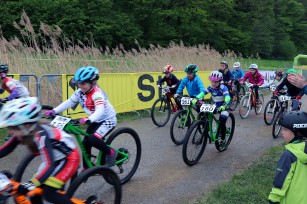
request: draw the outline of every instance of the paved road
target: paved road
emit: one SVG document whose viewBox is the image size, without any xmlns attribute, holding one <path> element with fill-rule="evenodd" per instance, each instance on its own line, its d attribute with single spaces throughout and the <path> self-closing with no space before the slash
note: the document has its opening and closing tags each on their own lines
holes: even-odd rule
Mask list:
<svg viewBox="0 0 307 204">
<path fill-rule="evenodd" d="M 261 156 L 267 148 L 277 145 L 283 142 L 282 137 L 275 139 L 272 138 L 271 131 L 272 126 L 266 126 L 263 120 L 263 115 L 255 115 L 253 110 L 245 120 L 240 118 L 237 111 L 234 111 L 236 122 L 236 127 L 233 140 L 227 151 L 221 153 L 216 150 L 214 144 L 208 144 L 203 156 L 198 164 L 192 167 L 188 167 L 182 160 L 182 146 L 177 146 L 172 143 L 169 134 L 169 124 L 162 128 L 158 128 L 154 126 L 150 118 L 145 118 L 120 124 L 119 126 L 129 126 L 136 130 L 140 136 L 142 143 L 142 159 L 138 170 L 130 182 L 123 186 L 123 203 L 128 204 L 142 203 L 147 204 L 166 203 L 191 203 L 201 196 L 205 192 L 207 192 L 219 183 L 227 181 L 236 173 L 244 169 L 251 164 Z M 1 160 L 1 169 L 7 168 L 14 169 L 16 164 L 14 161 L 19 161 L 24 154 L 23 146 L 9 156 Z M 303 104 L 307 104 L 306 97 L 303 97 Z M 306 105 L 303 110 L 307 110 Z"/>
</svg>

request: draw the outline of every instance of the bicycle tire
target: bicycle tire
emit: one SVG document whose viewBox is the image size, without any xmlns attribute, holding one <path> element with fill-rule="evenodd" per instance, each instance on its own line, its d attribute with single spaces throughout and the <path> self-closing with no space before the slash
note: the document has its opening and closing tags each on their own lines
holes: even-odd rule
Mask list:
<svg viewBox="0 0 307 204">
<path fill-rule="evenodd" d="M 246 91 L 245 87 L 241 85 L 240 88 L 240 92 L 242 95 L 243 97 L 246 93 Z"/>
<path fill-rule="evenodd" d="M 83 193 L 97 193 L 92 190 L 99 190 L 99 193 L 96 194 L 99 200 L 99 203 L 108 203 L 121 204 L 122 192 L 120 181 L 116 173 L 111 169 L 107 167 L 103 166 L 95 166 L 84 171 L 75 179 L 69 187 L 65 194 L 71 198 L 74 197 L 81 200 L 85 200 L 90 196 Z M 106 177 L 108 181 L 104 182 L 100 179 L 95 176 L 101 176 L 105 181 Z M 114 196 L 111 195 L 110 191 L 114 192 Z M 87 189 L 87 183 L 89 181 L 89 186 Z M 104 195 L 104 198 L 99 197 Z M 83 187 L 84 189 L 79 190 Z M 95 178 L 90 177 L 95 177 Z"/>
<path fill-rule="evenodd" d="M 240 102 L 239 113 L 240 117 L 243 119 L 245 119 L 248 115 L 250 111 L 251 107 L 251 103 L 249 99 L 249 97 L 250 96 L 247 95 L 243 96 Z M 246 109 L 246 113 L 243 112 L 244 109 Z"/>
<path fill-rule="evenodd" d="M 157 99 L 154 103 L 151 109 L 151 117 L 153 122 L 156 126 L 161 127 L 165 126 L 169 120 L 171 115 L 171 110 L 170 103 L 165 97 Z M 158 114 L 159 112 L 160 114 L 160 115 Z M 164 113 L 166 114 L 161 114 Z M 159 119 L 160 117 L 160 121 Z"/>
<path fill-rule="evenodd" d="M 279 120 L 283 113 L 282 109 L 281 112 L 280 110 L 274 120 L 273 124 L 272 133 L 273 138 L 277 138 L 281 130 L 281 127 L 278 123 Z"/>
<path fill-rule="evenodd" d="M 185 109 L 178 111 L 174 116 L 171 122 L 170 129 L 170 137 L 174 144 L 179 145 L 183 144 L 185 136 L 191 124 L 191 118 L 189 115 L 187 121 L 185 127 L 182 120 L 187 117 L 187 110 L 183 110 Z M 179 135 L 176 131 L 175 133 L 175 127 L 177 127 L 179 131 Z M 179 121 L 176 120 L 178 119 Z"/>
<path fill-rule="evenodd" d="M 229 109 L 232 111 L 234 111 L 236 108 L 239 102 L 239 95 L 237 91 L 235 90 L 236 91 L 232 91 L 232 94 L 233 96 L 231 100 L 231 106 L 229 106 Z"/>
<path fill-rule="evenodd" d="M 231 113 L 230 112 L 226 122 L 226 135 L 225 140 L 226 138 L 226 143 L 222 145 L 220 144 L 218 140 L 215 141 L 215 145 L 216 149 L 220 152 L 222 152 L 226 150 L 230 144 L 232 140 L 235 128 L 235 119 L 233 114 Z M 230 124 L 228 124 L 229 120 L 231 120 Z"/>
<path fill-rule="evenodd" d="M 198 162 L 202 156 L 206 147 L 208 134 L 207 127 L 208 123 L 206 121 L 202 120 L 197 120 L 199 121 L 194 122 L 188 130 L 188 131 L 185 137 L 182 150 L 182 154 L 183 160 L 188 166 L 192 166 L 198 163 Z M 198 153 L 194 153 L 194 157 L 190 158 L 188 152 L 190 146 L 191 148 L 192 149 L 199 150 Z M 201 132 L 200 129 L 204 129 Z M 199 136 L 195 135 L 198 134 Z M 195 146 L 195 148 L 192 147 Z"/>
<path fill-rule="evenodd" d="M 271 99 L 266 105 L 264 111 L 264 121 L 267 125 L 271 125 L 273 122 L 276 115 L 276 111 L 277 107 L 274 107 L 276 103 L 276 106 L 278 106 L 278 101 L 275 100 L 277 99 Z M 270 117 L 270 112 L 273 115 L 271 116 Z"/>
<path fill-rule="evenodd" d="M 117 129 L 113 132 L 111 134 L 106 141 L 106 144 L 111 145 L 111 147 L 116 148 L 114 149 L 125 151 L 125 153 L 129 153 L 129 159 L 120 164 L 116 165 L 115 165 L 111 168 L 118 174 L 120 181 L 121 184 L 124 184 L 128 182 L 132 177 L 135 173 L 139 165 L 141 158 L 142 149 L 141 148 L 141 142 L 139 137 L 136 131 L 131 128 L 127 127 L 123 127 L 118 129 Z M 134 148 L 136 148 L 135 152 L 130 151 Z M 132 136 L 132 140 L 129 139 L 128 136 Z M 131 147 L 132 143 L 134 143 L 135 147 Z M 118 140 L 119 136 L 123 136 L 119 140 Z M 129 163 L 131 167 L 128 167 L 127 163 Z M 120 140 L 124 140 L 124 142 L 122 141 Z M 115 142 L 119 141 L 119 143 Z"/>
<path fill-rule="evenodd" d="M 264 101 L 264 97 L 262 93 L 259 93 L 259 99 L 261 102 L 261 104 L 255 104 L 255 108 L 254 108 L 256 115 L 259 115 L 263 107 Z"/>
</svg>

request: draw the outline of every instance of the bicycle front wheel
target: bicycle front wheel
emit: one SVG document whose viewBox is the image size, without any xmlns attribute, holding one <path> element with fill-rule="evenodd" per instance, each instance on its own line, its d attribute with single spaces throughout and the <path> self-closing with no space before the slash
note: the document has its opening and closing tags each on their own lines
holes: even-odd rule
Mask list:
<svg viewBox="0 0 307 204">
<path fill-rule="evenodd" d="M 169 120 L 169 119 L 171 115 L 171 110 L 170 103 L 167 99 L 163 97 L 156 100 L 153 105 L 151 111 L 151 117 L 153 122 L 156 126 L 161 127 L 165 126 Z"/>
<path fill-rule="evenodd" d="M 258 116 L 259 115 L 262 109 L 264 102 L 264 98 L 263 94 L 259 93 L 259 103 L 256 103 L 255 106 L 255 112 Z"/>
<path fill-rule="evenodd" d="M 251 105 L 251 103 L 249 99 L 249 95 L 244 95 L 246 96 L 243 96 L 240 102 L 239 113 L 240 117 L 243 119 L 245 119 L 248 115 L 250 111 Z"/>
<path fill-rule="evenodd" d="M 117 151 L 118 151 L 118 155 L 116 160 L 116 164 L 111 168 L 118 174 L 121 184 L 127 183 L 132 177 L 135 173 L 137 169 L 140 162 L 141 156 L 141 142 L 139 137 L 137 133 L 132 129 L 127 127 L 123 127 L 118 129 L 111 133 L 106 142 L 109 145 Z"/>
<path fill-rule="evenodd" d="M 120 182 L 118 177 L 115 172 L 111 169 L 103 166 L 95 166 L 84 171 L 80 174 L 78 176 L 72 183 L 66 192 L 66 195 L 72 198 L 72 197 L 76 199 L 85 201 L 91 199 L 92 203 L 106 203 L 119 204 L 121 203 L 122 191 Z M 95 196 L 98 199 L 94 199 Z"/>
<path fill-rule="evenodd" d="M 275 99 L 273 99 L 269 101 L 266 105 L 264 111 L 264 121 L 267 125 L 271 125 L 273 122 L 276 115 L 276 110 L 278 109 L 277 105 L 278 107 L 278 101 Z"/>
<path fill-rule="evenodd" d="M 203 120 L 199 120 L 199 121 L 194 122 L 189 129 L 184 140 L 182 152 L 183 159 L 185 163 L 189 166 L 192 166 L 198 163 L 198 162 L 202 156 L 204 151 L 206 147 L 208 134 L 207 127 L 207 122 Z"/>
<path fill-rule="evenodd" d="M 173 144 L 179 145 L 183 144 L 185 136 L 191 124 L 191 119 L 189 114 L 188 116 L 188 111 L 186 110 L 179 110 L 174 116 L 171 123 L 170 128 L 170 132 L 171 140 L 175 143 Z"/>
<path fill-rule="evenodd" d="M 281 109 L 281 112 L 280 110 L 274 120 L 273 124 L 272 133 L 273 138 L 277 138 L 281 130 L 281 125 L 279 125 L 279 120 L 282 116 L 283 112 Z"/>
<path fill-rule="evenodd" d="M 235 126 L 235 119 L 233 114 L 231 113 L 230 112 L 226 122 L 226 126 L 225 141 L 223 144 L 219 143 L 219 139 L 220 139 L 219 137 L 218 140 L 215 141 L 215 146 L 217 150 L 221 152 L 226 150 L 230 144 L 232 140 L 234 132 Z"/>
<path fill-rule="evenodd" d="M 229 107 L 230 110 L 233 111 L 235 110 L 239 102 L 239 96 L 237 91 L 232 91 L 232 95 L 233 95 L 231 99 L 231 105 Z"/>
</svg>

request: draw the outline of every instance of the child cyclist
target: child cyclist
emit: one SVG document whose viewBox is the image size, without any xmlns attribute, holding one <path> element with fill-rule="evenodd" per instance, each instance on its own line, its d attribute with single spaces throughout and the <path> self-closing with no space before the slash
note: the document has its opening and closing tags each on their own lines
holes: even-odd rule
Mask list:
<svg viewBox="0 0 307 204">
<path fill-rule="evenodd" d="M 234 68 L 233 69 L 231 73 L 233 77 L 233 82 L 236 87 L 239 94 L 240 94 L 240 90 L 241 86 L 240 84 L 240 80 L 243 79 L 244 75 L 244 73 L 242 69 L 240 67 L 240 62 L 235 62 L 233 65 Z M 241 94 L 243 94 L 242 92 Z"/>
<path fill-rule="evenodd" d="M 187 76 L 183 78 L 174 96 L 175 98 L 179 97 L 177 96 L 182 93 L 184 88 L 186 87 L 188 93 L 191 98 L 195 98 L 192 100 L 192 104 L 195 105 L 198 100 L 203 99 L 205 91 L 205 89 L 203 83 L 198 75 L 196 74 L 198 70 L 198 66 L 195 64 L 190 64 L 186 66 L 185 71 L 187 74 Z"/>
<path fill-rule="evenodd" d="M 0 64 L 0 81 L 1 87 L 0 92 L 1 94 L 5 91 L 9 92 L 10 94 L 8 97 L 0 99 L 0 102 L 14 100 L 12 99 L 20 98 L 29 97 L 29 92 L 27 88 L 19 81 L 9 77 L 7 77 L 7 74 L 9 70 L 9 68 L 7 64 Z"/>
<path fill-rule="evenodd" d="M 223 78 L 223 82 L 226 87 L 228 88 L 230 95 L 231 99 L 232 97 L 232 95 L 230 91 L 231 91 L 232 87 L 233 76 L 230 70 L 229 70 L 227 61 L 221 61 L 220 64 L 220 69 L 218 70 L 221 74 L 222 73 Z"/>
<path fill-rule="evenodd" d="M 291 111 L 284 114 L 279 121 L 279 125 L 283 127 L 282 133 L 284 140 L 288 143 L 285 147 L 286 150 L 282 153 L 278 162 L 277 165 L 275 177 L 273 184 L 273 187 L 269 195 L 269 203 L 273 204 L 274 203 L 286 204 L 297 203 L 307 203 L 307 187 L 306 183 L 307 173 L 307 145 L 306 141 L 307 137 L 307 113 L 300 111 Z"/>
<path fill-rule="evenodd" d="M 42 187 L 44 189 L 43 194 L 44 199 L 51 203 L 58 204 L 73 204 L 67 195 L 59 193 L 58 191 L 73 175 L 78 169 L 80 158 L 76 144 L 73 137 L 68 134 L 49 125 L 38 122 L 41 117 L 40 113 L 42 108 L 37 102 L 37 97 L 31 97 L 27 98 L 22 98 L 11 101 L 4 105 L 0 112 L 0 127 L 8 127 L 8 133 L 12 136 L 10 140 L 0 148 L 0 159 L 13 151 L 19 143 L 25 145 L 31 150 L 32 153 L 41 155 L 43 161 L 34 177 L 29 181 L 21 183 L 17 190 L 18 193 L 26 195 L 28 192 L 38 186 Z M 31 198 L 31 202 L 37 204 L 43 204 L 41 196 L 35 196 Z"/>
<path fill-rule="evenodd" d="M 224 144 L 225 143 L 226 129 L 226 122 L 229 115 L 229 111 L 228 107 L 227 107 L 231 99 L 229 93 L 228 89 L 224 84 L 220 84 L 223 79 L 222 73 L 218 71 L 212 71 L 209 76 L 209 81 L 210 79 L 211 83 L 207 88 L 205 91 L 205 94 L 211 93 L 212 97 L 217 109 L 220 114 L 219 120 L 220 124 L 220 131 L 221 137 L 219 142 L 220 144 Z"/>
<path fill-rule="evenodd" d="M 90 117 L 82 118 L 78 121 L 82 124 L 87 124 L 88 126 L 86 132 L 91 136 L 83 138 L 83 143 L 86 152 L 89 156 L 91 153 L 91 149 L 93 146 L 98 149 L 105 153 L 106 157 L 106 166 L 113 166 L 115 162 L 117 156 L 117 152 L 113 149 L 107 146 L 104 140 L 104 138 L 108 133 L 114 129 L 117 123 L 116 113 L 113 107 L 109 101 L 105 92 L 100 89 L 97 84 L 97 80 L 99 79 L 99 71 L 94 67 L 90 66 L 86 66 L 78 69 L 75 74 L 72 82 L 77 84 L 78 88 L 70 98 L 59 105 L 52 110 L 44 111 L 46 116 L 57 114 L 74 106 L 79 103 L 84 110 Z M 88 168 L 85 161 L 83 161 L 83 165 L 84 169 Z"/>
<path fill-rule="evenodd" d="M 167 65 L 163 68 L 163 72 L 162 73 L 166 75 L 161 79 L 159 80 L 157 84 L 160 85 L 164 83 L 165 81 L 167 84 L 167 86 L 171 87 L 170 90 L 171 93 L 174 94 L 175 94 L 178 87 L 180 83 L 180 79 L 179 81 L 176 76 L 172 73 L 174 70 L 174 69 L 171 65 Z"/>
<path fill-rule="evenodd" d="M 250 68 L 250 71 L 245 74 L 241 83 L 244 83 L 247 79 L 251 84 L 255 85 L 253 87 L 255 91 L 256 99 L 256 103 L 261 103 L 261 101 L 259 99 L 259 95 L 258 90 L 260 85 L 261 86 L 264 82 L 264 80 L 262 76 L 258 70 L 258 65 L 256 64 L 251 64 L 249 68 Z"/>
</svg>

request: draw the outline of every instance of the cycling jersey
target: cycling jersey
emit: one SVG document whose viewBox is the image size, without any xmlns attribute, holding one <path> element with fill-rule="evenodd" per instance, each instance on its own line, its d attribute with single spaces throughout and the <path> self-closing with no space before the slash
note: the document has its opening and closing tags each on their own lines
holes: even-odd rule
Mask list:
<svg viewBox="0 0 307 204">
<path fill-rule="evenodd" d="M 205 93 L 205 89 L 203 83 L 198 75 L 195 74 L 194 78 L 191 80 L 189 80 L 187 76 L 183 78 L 176 92 L 176 94 L 181 94 L 185 86 L 187 89 L 187 91 L 190 97 L 196 97 Z M 203 97 L 198 97 L 201 98 Z"/>
<path fill-rule="evenodd" d="M 3 89 L 10 93 L 10 94 L 7 98 L 8 100 L 12 100 L 16 98 L 20 98 L 29 97 L 30 94 L 29 93 L 28 89 L 19 81 L 9 77 L 6 77 L 2 80 L 4 81 L 2 86 L 2 90 Z"/>
<path fill-rule="evenodd" d="M 228 83 L 229 81 L 233 80 L 233 76 L 229 69 L 227 69 L 227 72 L 226 69 L 224 71 L 221 69 L 217 70 L 223 74 L 223 79 L 224 83 Z M 226 74 L 225 72 L 226 71 Z"/>
<path fill-rule="evenodd" d="M 234 68 L 231 73 L 233 75 L 233 79 L 236 80 L 240 79 L 244 77 L 244 73 L 240 67 L 237 71 L 236 68 Z"/>
<path fill-rule="evenodd" d="M 101 122 L 108 119 L 114 118 L 116 117 L 116 113 L 114 108 L 113 107 L 110 103 L 105 92 L 101 90 L 98 86 L 94 86 L 91 90 L 86 93 L 82 93 L 81 89 L 77 89 L 71 97 L 58 106 L 59 107 L 54 108 L 55 113 L 59 113 L 72 107 L 79 103 L 85 112 L 89 115 L 88 119 L 92 122 Z"/>
<path fill-rule="evenodd" d="M 212 86 L 208 86 L 206 90 L 205 89 L 205 94 L 210 93 L 211 93 L 213 101 L 214 101 L 217 107 L 219 107 L 225 104 L 227 105 L 229 103 L 230 99 L 230 97 L 228 89 L 225 85 L 221 84 L 220 84 L 219 88 L 216 89 L 211 87 Z"/>
<path fill-rule="evenodd" d="M 287 94 L 290 96 L 295 96 L 299 95 L 302 96 L 304 95 L 303 90 L 295 86 L 288 81 L 287 77 L 285 77 L 282 81 L 276 88 L 277 91 L 280 91 L 285 85 L 287 88 Z"/>
<path fill-rule="evenodd" d="M 260 72 L 258 71 L 254 74 L 253 75 L 250 71 L 248 72 L 244 75 L 243 82 L 245 82 L 248 78 L 249 83 L 260 86 L 264 83 L 264 80 Z"/>
<path fill-rule="evenodd" d="M 179 81 L 176 76 L 174 74 L 170 74 L 170 77 L 166 78 L 168 77 L 164 77 L 158 81 L 159 86 L 160 85 L 164 82 L 168 83 L 167 84 L 167 86 L 177 85 L 176 86 L 178 87 L 180 83 L 180 79 Z"/>
</svg>

